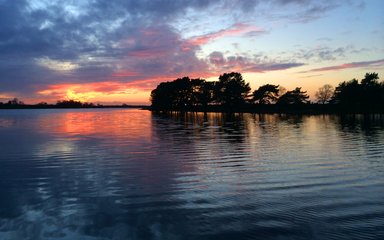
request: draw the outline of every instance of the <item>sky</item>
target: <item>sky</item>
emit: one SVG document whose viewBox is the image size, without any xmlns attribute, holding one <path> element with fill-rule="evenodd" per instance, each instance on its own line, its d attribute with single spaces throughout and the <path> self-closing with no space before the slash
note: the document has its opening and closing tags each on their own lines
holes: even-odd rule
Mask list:
<svg viewBox="0 0 384 240">
<path fill-rule="evenodd" d="M 354 79 L 362 79 L 367 72 L 376 72 L 384 80 L 384 0 L 345 0 L 341 1 L 323 0 L 168 0 L 0 0 L 0 101 L 4 102 L 15 97 L 29 104 L 43 102 L 54 103 L 59 100 L 75 100 L 105 104 L 150 104 L 150 93 L 160 82 L 169 81 L 186 76 L 216 81 L 219 75 L 228 72 L 239 71 L 254 90 L 266 83 L 277 84 L 289 90 L 300 87 L 313 97 L 318 88 L 326 84 L 337 86 L 340 82 Z"/>
</svg>

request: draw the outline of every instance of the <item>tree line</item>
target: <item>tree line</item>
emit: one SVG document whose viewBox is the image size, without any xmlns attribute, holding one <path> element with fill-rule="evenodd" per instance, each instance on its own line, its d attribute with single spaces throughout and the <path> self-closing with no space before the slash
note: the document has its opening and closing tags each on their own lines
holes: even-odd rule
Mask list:
<svg viewBox="0 0 384 240">
<path fill-rule="evenodd" d="M 378 73 L 366 73 L 365 77 L 360 81 L 354 79 L 350 81 L 345 81 L 341 83 L 335 88 L 327 84 L 318 89 L 316 93 L 316 102 L 310 102 L 308 94 L 299 87 L 289 91 L 279 85 L 267 84 L 261 86 L 252 92 L 249 83 L 246 83 L 241 74 L 237 72 L 220 74 L 218 81 L 208 81 L 200 78 L 192 79 L 188 77 L 179 78 L 173 81 L 160 83 L 151 93 L 151 106 L 152 110 L 166 111 L 174 110 L 181 111 L 209 111 L 213 110 L 222 111 L 279 111 L 300 109 L 330 111 L 361 112 L 384 112 L 384 81 L 379 81 Z"/>
<path fill-rule="evenodd" d="M 78 101 L 76 100 L 60 100 L 55 104 L 49 104 L 46 102 L 41 102 L 37 104 L 33 105 L 28 105 L 26 104 L 22 101 L 17 98 L 14 98 L 4 103 L 0 101 L 0 107 L 3 108 L 26 108 L 31 107 L 46 108 L 50 108 L 54 107 L 59 108 L 82 108 L 99 107 L 103 105 L 98 104 L 96 105 L 92 103 Z"/>
</svg>

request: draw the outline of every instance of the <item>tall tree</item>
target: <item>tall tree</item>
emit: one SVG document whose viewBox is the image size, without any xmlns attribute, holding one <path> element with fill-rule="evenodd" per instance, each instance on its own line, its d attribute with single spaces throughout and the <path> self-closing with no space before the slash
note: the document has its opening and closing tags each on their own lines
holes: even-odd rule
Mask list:
<svg viewBox="0 0 384 240">
<path fill-rule="evenodd" d="M 380 109 L 384 110 L 384 82 L 379 83 L 379 77 L 377 73 L 366 73 L 364 78 L 361 81 L 361 105 L 362 105 L 364 109 L 375 111 L 375 109 Z"/>
<path fill-rule="evenodd" d="M 378 111 L 383 112 L 384 108 L 384 82 L 379 82 L 379 77 L 377 73 L 366 73 L 364 78 L 359 82 L 355 79 L 349 81 L 345 81 L 339 84 L 336 88 L 334 96 L 332 101 L 340 105 L 344 109 L 349 111 L 368 112 L 376 112 Z"/>
<path fill-rule="evenodd" d="M 19 100 L 18 98 L 13 98 L 13 99 L 8 101 L 8 105 L 24 105 L 24 102 Z"/>
<path fill-rule="evenodd" d="M 297 104 L 297 105 L 301 104 L 305 104 L 309 103 L 308 99 L 309 97 L 306 93 L 306 91 L 301 91 L 301 89 L 300 87 L 296 87 L 294 90 L 290 91 L 288 91 L 278 99 L 277 104 Z"/>
<path fill-rule="evenodd" d="M 361 81 L 361 85 L 364 86 L 378 86 L 379 84 L 379 80 L 378 82 L 379 78 L 378 73 L 366 73 L 364 78 Z"/>
<path fill-rule="evenodd" d="M 205 108 L 206 107 L 213 101 L 214 91 L 214 82 L 208 82 L 202 79 L 194 79 L 193 81 L 192 79 L 193 97 L 193 101 L 195 106 L 201 106 Z"/>
<path fill-rule="evenodd" d="M 316 97 L 318 102 L 322 104 L 328 103 L 332 98 L 334 93 L 334 88 L 330 84 L 326 84 L 324 85 L 318 89 L 318 90 L 315 94 Z"/>
<path fill-rule="evenodd" d="M 182 77 L 184 78 L 179 78 L 171 82 L 164 82 L 159 84 L 156 89 L 152 90 L 151 95 L 152 108 L 156 109 L 169 110 L 173 109 L 182 110 L 190 109 L 191 107 L 200 106 L 205 106 L 209 103 L 212 90 L 208 90 L 208 85 L 205 80 L 201 79 L 191 79 L 188 77 Z"/>
<path fill-rule="evenodd" d="M 192 80 L 188 77 L 185 77 L 177 79 L 172 83 L 173 97 L 174 97 L 173 101 L 173 105 L 178 108 L 183 108 L 190 107 L 192 104 L 192 97 L 193 91 L 191 81 Z"/>
<path fill-rule="evenodd" d="M 173 94 L 172 83 L 170 82 L 162 82 L 155 89 L 151 91 L 151 99 L 152 107 L 155 109 L 170 110 L 173 106 L 173 102 L 174 102 L 173 98 L 174 92 Z"/>
<path fill-rule="evenodd" d="M 245 102 L 245 100 L 249 93 L 251 89 L 248 82 L 247 84 L 241 74 L 236 72 L 229 73 L 225 73 L 219 77 L 219 81 L 216 83 L 215 96 L 218 102 L 222 105 L 226 107 L 242 106 Z"/>
<path fill-rule="evenodd" d="M 360 97 L 361 93 L 360 92 L 360 87 L 358 81 L 359 80 L 353 79 L 349 81 L 347 81 L 341 82 L 335 89 L 333 100 L 335 103 L 343 105 L 355 105 Z"/>
<path fill-rule="evenodd" d="M 260 104 L 269 104 L 274 103 L 277 101 L 279 93 L 279 85 L 275 85 L 267 84 L 262 86 L 261 86 L 256 90 L 255 90 L 252 95 L 254 97 L 252 98 L 253 102 Z"/>
</svg>

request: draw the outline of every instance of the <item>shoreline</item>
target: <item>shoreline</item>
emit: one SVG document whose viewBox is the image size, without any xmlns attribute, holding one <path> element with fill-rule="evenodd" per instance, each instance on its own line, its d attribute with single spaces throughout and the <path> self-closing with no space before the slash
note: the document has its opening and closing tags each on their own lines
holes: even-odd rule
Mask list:
<svg viewBox="0 0 384 240">
<path fill-rule="evenodd" d="M 132 108 L 148 110 L 150 109 L 150 106 L 142 105 L 118 105 L 98 106 L 83 106 L 79 107 L 75 106 L 70 107 L 68 106 L 62 107 L 64 106 L 48 105 L 7 105 L 3 104 L 5 105 L 0 105 L 0 110 L 13 109 L 94 109 L 113 108 Z"/>
<path fill-rule="evenodd" d="M 357 108 L 353 109 L 345 106 L 330 104 L 316 104 L 294 105 L 278 105 L 275 104 L 271 105 L 249 105 L 247 106 L 227 108 L 222 106 L 194 107 L 188 108 L 171 108 L 167 109 L 155 108 L 150 107 L 149 110 L 153 112 L 205 112 L 228 113 L 244 113 L 267 114 L 311 114 L 315 115 L 320 114 L 384 114 L 384 109 L 373 108 Z"/>
<path fill-rule="evenodd" d="M 71 106 L 42 105 L 4 105 L 0 105 L 0 110 L 23 109 L 110 109 L 114 108 L 123 109 L 125 108 L 130 109 L 137 109 L 146 110 L 159 113 L 175 112 L 196 113 L 200 112 L 203 113 L 243 113 L 266 114 L 309 114 L 313 115 L 324 114 L 384 114 L 384 109 L 381 110 L 373 108 L 369 109 L 354 109 L 346 108 L 340 105 L 320 104 L 290 105 L 251 105 L 239 107 L 232 107 L 214 106 L 200 107 L 170 108 L 168 109 L 156 108 L 146 105 L 120 105 L 98 106 L 83 106 L 79 107 Z"/>
</svg>

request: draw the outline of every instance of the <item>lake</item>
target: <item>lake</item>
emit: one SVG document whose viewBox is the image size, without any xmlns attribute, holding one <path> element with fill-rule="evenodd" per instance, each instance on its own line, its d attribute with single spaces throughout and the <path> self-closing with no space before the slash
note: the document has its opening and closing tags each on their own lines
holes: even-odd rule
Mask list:
<svg viewBox="0 0 384 240">
<path fill-rule="evenodd" d="M 49 109 L 43 110 L 0 110 L 0 240 L 39 239 L 236 239 L 384 239 L 384 115 L 367 116 L 357 115 L 344 116 L 318 115 L 312 116 L 202 113 L 194 114 L 154 114 L 149 111 L 134 109 Z"/>
</svg>

